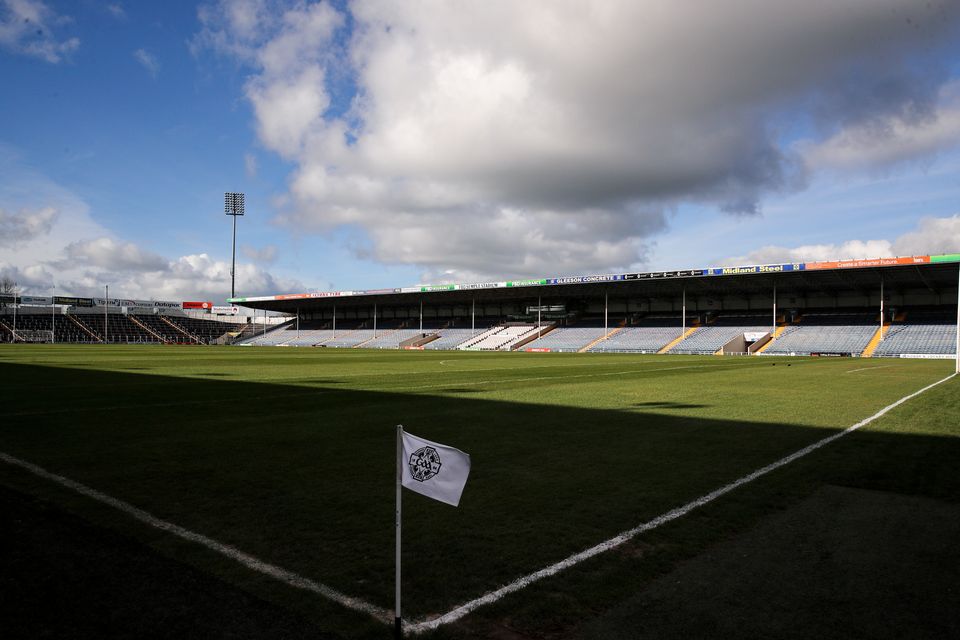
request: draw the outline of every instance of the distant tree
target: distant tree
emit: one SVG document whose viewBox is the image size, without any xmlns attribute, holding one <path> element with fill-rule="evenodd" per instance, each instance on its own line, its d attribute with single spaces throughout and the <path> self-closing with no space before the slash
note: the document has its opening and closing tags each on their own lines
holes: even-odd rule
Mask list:
<svg viewBox="0 0 960 640">
<path fill-rule="evenodd" d="M 17 283 L 8 276 L 2 276 L 0 279 L 0 295 L 10 295 L 17 291 Z M 4 302 L 0 302 L 0 307 L 5 307 L 8 305 Z"/>
</svg>

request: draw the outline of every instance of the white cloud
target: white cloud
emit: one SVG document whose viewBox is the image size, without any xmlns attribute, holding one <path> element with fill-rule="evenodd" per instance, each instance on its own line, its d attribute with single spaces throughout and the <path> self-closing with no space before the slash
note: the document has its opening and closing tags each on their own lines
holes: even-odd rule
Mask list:
<svg viewBox="0 0 960 640">
<path fill-rule="evenodd" d="M 916 160 L 924 160 L 939 152 L 960 146 L 960 83 L 952 82 L 942 87 L 937 103 L 931 111 L 919 117 L 906 117 L 902 114 L 896 114 L 845 128 L 823 141 L 798 145 L 806 161 L 811 168 L 839 171 L 881 169 Z"/>
<path fill-rule="evenodd" d="M 121 4 L 108 4 L 105 8 L 114 18 L 121 19 L 125 19 L 127 16 L 126 11 Z"/>
<path fill-rule="evenodd" d="M 195 53 L 208 49 L 232 56 L 253 69 L 246 88 L 262 144 L 297 166 L 290 180 L 290 207 L 279 219 L 296 231 L 326 232 L 344 226 L 363 229 L 369 240 L 357 252 L 378 261 L 422 266 L 426 277 L 540 275 L 544 270 L 591 271 L 642 263 L 651 237 L 666 228 L 665 213 L 680 202 L 704 203 L 732 213 L 756 213 L 765 194 L 802 188 L 806 179 L 804 157 L 780 140 L 777 124 L 787 116 L 814 121 L 823 138 L 893 120 L 919 124 L 935 103 L 946 74 L 928 61 L 958 32 L 960 5 L 948 0 L 920 4 L 910 0 L 771 3 L 767 0 L 729 0 L 706 11 L 701 5 L 668 0 L 589 3 L 577 1 L 453 3 L 362 0 L 351 4 L 352 32 L 338 31 L 347 23 L 328 3 L 223 1 L 200 8 L 201 31 L 193 41 Z M 345 68 L 358 90 L 348 104 L 340 87 Z"/>
<path fill-rule="evenodd" d="M 57 210 L 52 207 L 47 207 L 36 210 L 22 210 L 15 214 L 6 212 L 0 207 L 0 247 L 9 247 L 50 233 L 52 226 L 58 215 Z"/>
<path fill-rule="evenodd" d="M 157 78 L 161 67 L 161 65 L 156 56 L 141 48 L 134 51 L 133 54 L 134 59 L 144 67 L 153 78 Z"/>
<path fill-rule="evenodd" d="M 843 259 L 857 259 L 917 255 L 931 255 L 960 252 L 960 214 L 944 218 L 926 217 L 920 220 L 916 229 L 901 235 L 894 239 L 850 240 L 835 244 L 817 244 L 794 247 L 765 246 L 746 255 L 731 257 L 720 261 L 721 266 L 821 261 Z"/>
<path fill-rule="evenodd" d="M 62 294 L 89 296 L 101 293 L 106 283 L 117 295 L 130 298 L 187 300 L 198 298 L 223 301 L 230 295 L 230 262 L 202 254 L 167 257 L 128 241 L 123 240 L 92 219 L 88 206 L 80 198 L 33 171 L 21 166 L 16 155 L 0 145 L 0 175 L 4 176 L 0 189 L 0 276 L 11 277 L 28 294 L 49 294 L 53 284 Z M 284 291 L 303 291 L 307 288 L 295 279 L 278 277 L 255 264 L 239 263 L 236 267 L 237 292 L 243 295 L 264 295 Z M 262 257 L 276 254 L 276 248 L 264 247 Z"/>
<path fill-rule="evenodd" d="M 16 53 L 39 58 L 54 64 L 61 62 L 80 47 L 80 40 L 75 37 L 64 39 L 57 38 L 53 33 L 53 29 L 71 21 L 68 17 L 60 16 L 39 0 L 0 0 L 0 46 Z"/>
<path fill-rule="evenodd" d="M 132 243 L 120 242 L 109 237 L 102 237 L 93 239 L 72 242 L 65 247 L 66 262 L 60 263 L 67 268 L 76 265 L 90 265 L 114 270 L 127 271 L 158 271 L 166 268 L 167 263 L 161 256 L 143 250 Z"/>
</svg>

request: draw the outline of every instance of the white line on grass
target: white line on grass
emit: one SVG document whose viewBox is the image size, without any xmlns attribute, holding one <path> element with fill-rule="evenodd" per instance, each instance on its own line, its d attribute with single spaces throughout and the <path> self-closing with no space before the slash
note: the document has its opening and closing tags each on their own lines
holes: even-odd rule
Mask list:
<svg viewBox="0 0 960 640">
<path fill-rule="evenodd" d="M 128 503 L 112 497 L 78 482 L 53 473 L 33 464 L 0 452 L 0 460 L 28 471 L 38 476 L 52 481 L 76 492 L 117 509 L 146 524 L 207 548 L 236 561 L 250 569 L 278 580 L 296 588 L 310 591 L 352 610 L 368 614 L 379 620 L 392 623 L 394 617 L 391 612 L 356 598 L 346 595 L 327 586 L 266 562 L 230 546 L 157 517 Z"/>
<path fill-rule="evenodd" d="M 879 369 L 886 368 L 893 366 L 888 364 L 889 365 L 872 366 L 864 367 L 852 370 L 849 370 L 845 373 L 851 373 L 871 370 L 875 369 Z"/>
<path fill-rule="evenodd" d="M 436 618 L 409 623 L 405 628 L 412 633 L 421 633 L 458 620 L 481 606 L 493 603 L 506 595 L 520 590 L 542 579 L 556 574 L 583 561 L 612 549 L 640 534 L 681 517 L 746 484 L 796 460 L 878 419 L 894 408 L 951 379 L 958 374 L 952 374 L 904 397 L 841 432 L 831 435 L 692 501 L 610 539 L 463 604 Z M 205 547 L 232 559 L 249 568 L 296 588 L 312 592 L 352 610 L 365 613 L 383 622 L 392 623 L 393 612 L 339 592 L 327 586 L 266 562 L 232 547 L 159 518 L 130 504 L 30 463 L 0 452 L 0 461 L 16 466 L 119 510 L 144 523 Z"/>
<path fill-rule="evenodd" d="M 681 517 L 693 510 L 703 506 L 743 485 L 748 483 L 798 459 L 876 420 L 894 408 L 952 378 L 957 374 L 951 375 L 908 395 L 885 407 L 876 413 L 838 433 L 831 435 L 692 501 L 599 544 L 526 576 L 478 598 L 465 603 L 434 619 L 412 623 L 405 628 L 412 633 L 421 633 L 458 620 L 479 607 L 493 603 L 506 595 L 520 590 L 539 580 L 556 574 L 583 561 L 612 549 L 640 534 Z"/>
</svg>

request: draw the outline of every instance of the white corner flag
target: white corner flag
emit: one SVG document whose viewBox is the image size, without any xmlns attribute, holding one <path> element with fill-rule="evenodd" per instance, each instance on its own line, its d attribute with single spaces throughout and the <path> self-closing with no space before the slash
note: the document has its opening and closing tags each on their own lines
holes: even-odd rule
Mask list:
<svg viewBox="0 0 960 640">
<path fill-rule="evenodd" d="M 401 613 L 401 523 L 402 487 L 451 505 L 458 506 L 470 469 L 470 456 L 458 449 L 420 438 L 405 432 L 401 424 L 396 426 L 397 436 L 396 443 L 397 453 L 395 534 L 395 614 L 394 637 L 400 639 L 404 635 Z"/>
<path fill-rule="evenodd" d="M 406 432 L 402 432 L 402 454 L 401 458 L 402 486 L 428 497 L 454 506 L 458 506 L 470 469 L 470 456 L 458 449 L 420 438 Z"/>
</svg>

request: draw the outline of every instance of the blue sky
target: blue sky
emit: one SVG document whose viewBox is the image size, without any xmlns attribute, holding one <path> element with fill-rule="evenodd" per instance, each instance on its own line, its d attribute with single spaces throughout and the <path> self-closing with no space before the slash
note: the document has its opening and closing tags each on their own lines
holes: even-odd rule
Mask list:
<svg viewBox="0 0 960 640">
<path fill-rule="evenodd" d="M 433 3 L 228 0 L 194 3 L 0 1 L 0 272 L 28 291 L 94 294 L 105 285 L 128 297 L 223 300 L 229 292 L 230 221 L 222 212 L 223 191 L 245 191 L 248 214 L 238 226 L 238 293 L 247 295 L 646 269 L 960 251 L 960 33 L 960 10 L 949 0 L 812 3 L 724 0 L 704 12 L 666 1 Z"/>
</svg>

